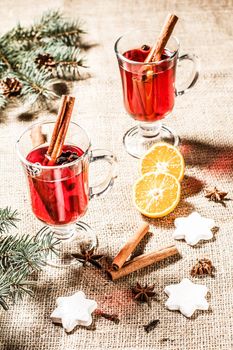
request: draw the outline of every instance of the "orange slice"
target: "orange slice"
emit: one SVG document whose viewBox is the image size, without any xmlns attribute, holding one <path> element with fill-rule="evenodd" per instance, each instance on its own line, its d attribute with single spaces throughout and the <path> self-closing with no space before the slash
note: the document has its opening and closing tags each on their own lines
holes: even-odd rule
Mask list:
<svg viewBox="0 0 233 350">
<path fill-rule="evenodd" d="M 170 174 L 162 173 L 157 173 L 153 172 L 145 174 L 135 182 L 133 189 L 133 200 L 136 207 L 142 214 L 148 217 L 155 218 L 163 217 L 167 215 L 175 209 L 179 202 L 180 198 L 181 187 L 179 182 L 176 177 Z"/>
<path fill-rule="evenodd" d="M 180 182 L 183 179 L 185 167 L 184 159 L 182 155 L 179 150 L 175 147 L 169 144 L 165 143 L 158 143 L 153 145 L 143 157 L 140 161 L 140 171 L 142 175 L 149 172 L 157 172 L 168 173 L 175 176 Z"/>
</svg>

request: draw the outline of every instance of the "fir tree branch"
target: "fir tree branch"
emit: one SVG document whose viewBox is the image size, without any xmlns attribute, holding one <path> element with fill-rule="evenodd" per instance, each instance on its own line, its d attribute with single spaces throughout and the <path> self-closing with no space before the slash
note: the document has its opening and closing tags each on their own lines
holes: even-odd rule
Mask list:
<svg viewBox="0 0 233 350">
<path fill-rule="evenodd" d="M 47 227 L 43 227 L 36 235 L 34 239 L 36 244 L 38 245 L 38 247 L 37 252 L 41 252 L 40 253 L 45 255 L 45 257 L 52 252 L 52 253 L 56 254 L 57 250 L 57 244 L 59 244 L 59 240 L 56 239 L 49 228 Z"/>
<path fill-rule="evenodd" d="M 80 52 L 79 48 L 65 46 L 64 43 L 58 42 L 54 42 L 46 45 L 45 48 L 45 52 L 50 54 L 54 59 L 55 63 L 55 67 L 52 71 L 54 77 L 61 78 L 65 80 L 72 80 L 81 78 L 81 74 L 80 69 L 84 67 L 84 60 Z"/>
<path fill-rule="evenodd" d="M 9 298 L 10 292 L 10 288 L 11 284 L 7 273 L 2 271 L 0 271 L 0 304 L 6 311 L 9 307 L 8 306 L 7 299 Z"/>
<path fill-rule="evenodd" d="M 4 38 L 8 40 L 14 41 L 22 44 L 30 42 L 34 45 L 40 46 L 50 41 L 61 41 L 68 46 L 79 46 L 81 42 L 81 35 L 86 32 L 81 28 L 82 24 L 80 21 L 69 21 L 65 18 L 61 12 L 55 10 L 46 12 L 42 17 L 40 21 L 33 25 L 27 28 L 23 27 L 18 23 L 17 27 L 5 34 Z M 27 47 L 30 49 L 30 46 Z"/>
<path fill-rule="evenodd" d="M 7 235 L 0 238 L 0 306 L 7 310 L 10 302 L 22 297 L 25 294 L 32 295 L 33 292 L 31 288 L 34 283 L 32 280 L 28 279 L 33 272 L 40 271 L 45 264 L 48 255 L 57 253 L 57 245 L 59 242 L 53 235 L 49 228 L 45 227 L 40 230 L 35 237 L 31 236 L 30 234 L 20 235 Z M 2 224 L 2 228 L 1 232 L 4 233 L 8 231 L 10 227 L 15 226 L 15 221 L 17 221 L 17 211 L 13 211 L 9 208 L 0 209 L 0 215 Z"/>
<path fill-rule="evenodd" d="M 82 79 L 80 68 L 85 68 L 80 49 L 85 49 L 86 45 L 83 41 L 82 36 L 84 32 L 81 22 L 68 20 L 58 11 L 49 11 L 43 15 L 41 19 L 34 24 L 26 28 L 19 24 L 14 28 L 0 38 L 0 79 L 15 77 L 23 86 L 19 95 L 21 97 L 32 105 L 36 102 L 42 102 L 59 97 L 53 90 L 52 86 L 56 78 L 67 80 Z M 51 71 L 38 67 L 35 63 L 36 54 L 43 54 L 49 52 L 56 59 L 56 64 Z M 10 99 L 10 93 L 8 96 L 0 95 L 0 108 L 4 108 Z"/>
<path fill-rule="evenodd" d="M 23 270 L 27 270 L 28 272 L 37 271 L 41 269 L 45 264 L 47 255 L 51 253 L 56 253 L 56 246 L 58 243 L 57 239 L 55 239 L 52 233 L 48 228 L 45 228 L 39 232 L 35 238 L 30 235 L 16 236 L 7 236 L 0 240 L 0 269 L 5 270 L 11 268 Z"/>
<path fill-rule="evenodd" d="M 43 49 L 39 48 L 31 52 L 26 54 L 25 59 L 26 63 L 27 61 L 33 62 L 31 65 L 32 72 L 36 70 L 36 66 L 35 64 L 36 60 L 39 55 L 44 55 L 49 54 L 53 58 L 53 62 L 51 63 L 51 67 L 48 65 L 41 68 L 40 71 L 48 76 L 48 77 L 56 79 L 56 78 L 61 79 L 67 80 L 80 79 L 81 75 L 80 69 L 86 68 L 84 65 L 84 59 L 81 54 L 79 48 L 65 46 L 64 43 L 58 42 L 52 42 L 46 44 Z"/>
<path fill-rule="evenodd" d="M 19 80 L 22 83 L 23 87 L 21 91 L 21 96 L 26 97 L 27 100 L 32 104 L 39 100 L 43 98 L 48 99 L 54 99 L 58 97 L 52 89 L 52 85 L 58 81 L 52 77 L 50 72 L 46 72 L 46 71 L 42 69 L 38 70 L 34 68 L 33 63 L 24 62 L 19 72 L 15 75 Z"/>
<path fill-rule="evenodd" d="M 15 41 L 20 43 L 21 45 L 25 40 L 25 42 L 29 42 L 38 41 L 40 37 L 41 34 L 40 34 L 44 27 L 52 25 L 55 25 L 55 23 L 59 22 L 63 17 L 60 11 L 55 10 L 53 11 L 49 11 L 44 13 L 39 21 L 33 25 L 32 25 L 27 28 L 24 27 L 20 25 L 20 23 L 14 28 L 5 34 L 4 37 L 7 41 Z"/>
<path fill-rule="evenodd" d="M 3 37 L 0 37 L 0 70 L 1 76 L 9 72 L 13 72 L 18 70 L 20 62 L 22 56 L 22 52 L 20 48 L 16 48 L 11 41 L 6 40 L 3 35 Z"/>
<path fill-rule="evenodd" d="M 36 282 L 27 280 L 28 275 L 28 271 L 26 270 L 23 271 L 22 269 L 18 271 L 11 270 L 9 271 L 8 272 L 7 280 L 8 278 L 10 285 L 10 292 L 9 296 L 14 302 L 17 298 L 22 299 L 23 295 L 26 294 L 32 296 L 33 294 L 31 287 L 35 285 L 35 283 Z"/>
<path fill-rule="evenodd" d="M 81 36 L 85 33 L 81 28 L 81 26 L 79 22 L 67 22 L 63 20 L 59 20 L 56 24 L 51 26 L 51 25 L 44 29 L 41 33 L 40 42 L 45 44 L 50 41 L 53 40 L 53 42 L 62 42 L 67 46 L 73 46 L 77 47 L 81 46 L 82 40 Z"/>
<path fill-rule="evenodd" d="M 16 271 L 10 270 L 6 272 L 0 271 L 0 305 L 4 308 L 2 309 L 8 310 L 9 308 L 9 302 L 13 301 L 13 302 L 18 299 L 22 299 L 23 295 L 26 294 L 33 295 L 33 291 L 32 291 L 31 287 L 35 284 L 34 281 L 28 281 L 27 278 L 28 274 L 24 271 Z"/>
<path fill-rule="evenodd" d="M 4 109 L 7 105 L 7 100 L 1 93 L 0 95 L 0 109 Z"/>
<path fill-rule="evenodd" d="M 19 221 L 18 214 L 17 210 L 13 210 L 9 207 L 5 207 L 7 208 L 0 208 L 0 234 L 8 232 L 11 227 L 16 227 L 16 222 Z"/>
<path fill-rule="evenodd" d="M 2 50 L 0 52 L 0 71 L 4 71 L 6 68 L 10 70 L 11 68 L 12 70 L 12 67 L 6 56 Z"/>
</svg>

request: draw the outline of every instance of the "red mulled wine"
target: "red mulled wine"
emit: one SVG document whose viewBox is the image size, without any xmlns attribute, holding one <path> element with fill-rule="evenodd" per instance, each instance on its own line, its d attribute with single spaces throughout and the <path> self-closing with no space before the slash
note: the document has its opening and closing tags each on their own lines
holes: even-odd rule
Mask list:
<svg viewBox="0 0 233 350">
<path fill-rule="evenodd" d="M 153 122 L 162 119 L 172 111 L 174 105 L 175 91 L 175 78 L 176 58 L 172 60 L 168 59 L 174 54 L 167 49 L 165 49 L 161 58 L 161 63 L 157 65 L 146 65 L 138 64 L 136 63 L 144 62 L 150 50 L 149 46 L 143 44 L 142 48 L 129 50 L 123 54 L 129 61 L 123 65 L 120 64 L 120 69 L 122 81 L 125 108 L 130 115 L 136 120 L 146 122 Z M 134 63 L 129 62 L 134 60 Z"/>
<path fill-rule="evenodd" d="M 62 153 L 56 162 L 55 167 L 47 167 L 43 168 L 28 166 L 28 176 L 32 207 L 33 211 L 37 218 L 50 225 L 60 225 L 69 224 L 77 221 L 86 211 L 88 203 L 88 164 L 83 160 L 80 162 L 73 162 L 78 159 L 83 155 L 83 151 L 79 147 L 68 145 L 64 145 Z M 48 147 L 41 147 L 33 150 L 29 153 L 26 159 L 31 163 L 38 163 L 43 166 L 47 165 L 48 161 L 46 154 Z"/>
</svg>

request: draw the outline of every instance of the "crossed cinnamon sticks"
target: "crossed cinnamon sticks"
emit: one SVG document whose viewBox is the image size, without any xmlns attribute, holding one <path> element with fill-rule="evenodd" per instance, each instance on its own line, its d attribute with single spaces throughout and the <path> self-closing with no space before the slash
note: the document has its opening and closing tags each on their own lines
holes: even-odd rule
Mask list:
<svg viewBox="0 0 233 350">
<path fill-rule="evenodd" d="M 111 267 L 108 271 L 109 276 L 113 281 L 125 276 L 133 272 L 169 257 L 180 254 L 175 245 L 171 245 L 169 246 L 152 252 L 146 253 L 136 257 L 133 259 L 126 262 L 126 260 L 134 250 L 139 243 L 145 235 L 149 230 L 149 226 L 147 223 L 143 223 L 136 232 L 126 243 L 119 252 L 114 259 Z"/>
</svg>

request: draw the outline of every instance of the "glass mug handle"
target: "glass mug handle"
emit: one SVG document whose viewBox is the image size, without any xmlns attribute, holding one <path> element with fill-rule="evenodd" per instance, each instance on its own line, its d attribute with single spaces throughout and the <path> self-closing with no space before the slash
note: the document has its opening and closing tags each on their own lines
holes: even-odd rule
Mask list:
<svg viewBox="0 0 233 350">
<path fill-rule="evenodd" d="M 107 176 L 100 184 L 90 187 L 90 191 L 89 196 L 91 198 L 96 197 L 102 194 L 113 186 L 114 181 L 116 177 L 116 169 L 117 159 L 115 155 L 111 152 L 107 150 L 101 149 L 96 149 L 91 151 L 90 159 L 90 163 L 92 163 L 100 160 L 105 161 L 109 164 L 110 164 L 111 167 Z"/>
<path fill-rule="evenodd" d="M 183 85 L 180 90 L 176 90 L 176 96 L 178 96 L 182 95 L 187 92 L 190 88 L 194 86 L 197 80 L 199 75 L 198 62 L 198 58 L 194 55 L 188 54 L 184 54 L 178 58 L 178 62 L 180 62 L 184 60 L 187 60 L 192 61 L 193 64 L 193 68 L 190 76 L 186 82 Z"/>
</svg>

